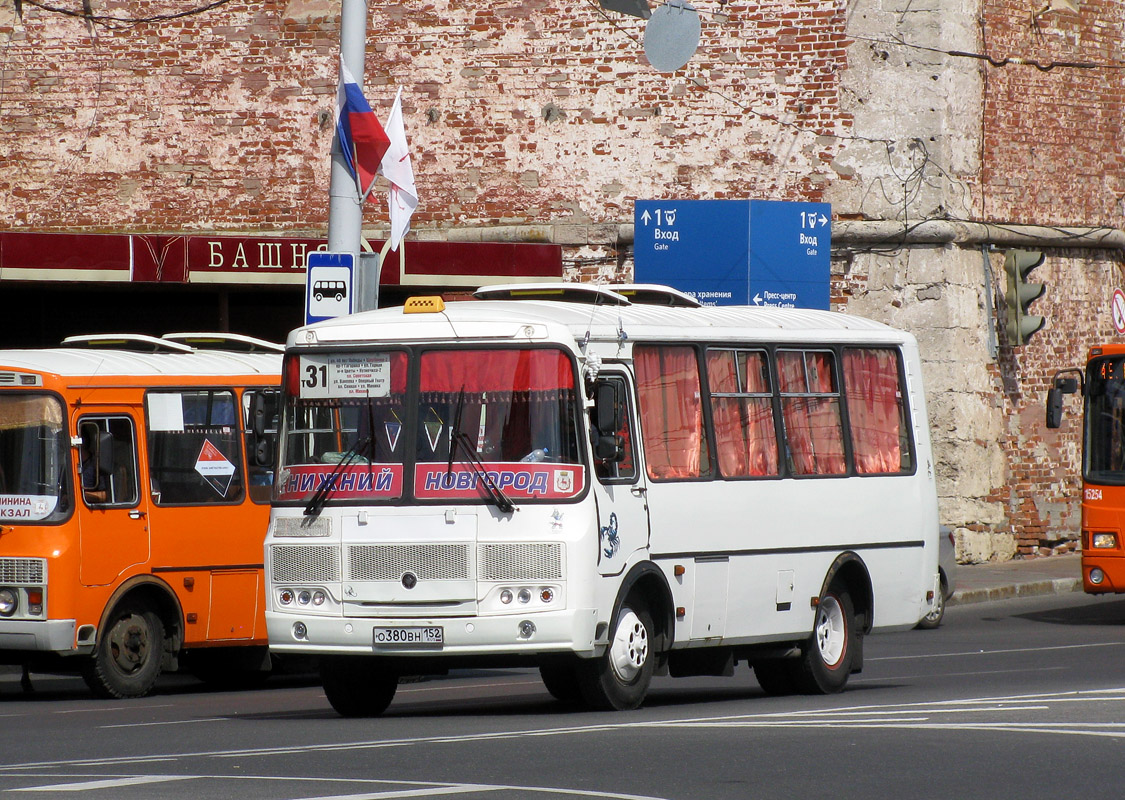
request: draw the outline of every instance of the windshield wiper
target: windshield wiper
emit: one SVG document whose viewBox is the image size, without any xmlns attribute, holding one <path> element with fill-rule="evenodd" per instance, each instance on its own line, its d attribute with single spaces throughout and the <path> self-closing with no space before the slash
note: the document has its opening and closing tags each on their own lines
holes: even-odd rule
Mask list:
<svg viewBox="0 0 1125 800">
<path fill-rule="evenodd" d="M 460 429 L 461 418 L 464 404 L 465 392 L 463 386 L 459 397 L 452 430 L 450 436 L 449 455 L 447 475 L 451 473 L 457 449 L 461 448 L 464 454 L 463 463 L 468 465 L 488 499 L 503 513 L 511 513 L 515 507 L 511 499 L 502 491 L 484 465 L 470 437 Z"/>
<path fill-rule="evenodd" d="M 331 495 L 336 491 L 339 477 L 344 470 L 358 459 L 360 450 L 372 442 L 372 435 L 362 439 L 358 439 L 349 450 L 345 452 L 343 456 L 331 472 L 310 498 L 304 509 L 304 515 L 309 518 L 308 523 L 320 514 Z"/>
</svg>

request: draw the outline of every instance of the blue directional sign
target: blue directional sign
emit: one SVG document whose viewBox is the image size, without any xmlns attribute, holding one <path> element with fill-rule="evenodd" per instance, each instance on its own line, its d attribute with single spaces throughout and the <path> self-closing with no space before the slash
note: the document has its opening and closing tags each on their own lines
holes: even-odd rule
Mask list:
<svg viewBox="0 0 1125 800">
<path fill-rule="evenodd" d="M 306 325 L 351 313 L 354 307 L 354 256 L 350 253 L 318 252 L 310 252 L 307 257 L 305 311 Z"/>
<path fill-rule="evenodd" d="M 637 200 L 634 213 L 635 281 L 646 283 L 662 283 L 684 291 L 706 305 L 759 305 L 829 309 L 829 291 L 831 216 L 831 204 L 753 200 Z"/>
</svg>

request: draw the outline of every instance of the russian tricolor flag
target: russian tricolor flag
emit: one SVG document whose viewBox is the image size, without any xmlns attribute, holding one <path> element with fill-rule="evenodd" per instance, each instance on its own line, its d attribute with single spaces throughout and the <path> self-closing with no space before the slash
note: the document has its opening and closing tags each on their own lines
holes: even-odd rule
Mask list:
<svg viewBox="0 0 1125 800">
<path fill-rule="evenodd" d="M 376 176 L 383 158 L 391 143 L 387 135 L 364 96 L 358 84 L 341 58 L 336 110 L 336 130 L 339 144 L 350 172 L 356 181 L 357 190 L 362 203 L 374 187 Z"/>
</svg>

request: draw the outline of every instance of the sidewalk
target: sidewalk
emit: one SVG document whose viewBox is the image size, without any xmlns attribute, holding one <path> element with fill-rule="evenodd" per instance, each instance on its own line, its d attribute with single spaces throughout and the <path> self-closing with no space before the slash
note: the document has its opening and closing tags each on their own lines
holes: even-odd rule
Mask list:
<svg viewBox="0 0 1125 800">
<path fill-rule="evenodd" d="M 993 564 L 960 564 L 956 566 L 952 578 L 954 592 L 948 603 L 954 605 L 983 602 L 1025 596 L 1052 594 L 1082 591 L 1081 558 L 1079 554 L 1062 555 L 1029 559 L 1019 559 Z"/>
</svg>

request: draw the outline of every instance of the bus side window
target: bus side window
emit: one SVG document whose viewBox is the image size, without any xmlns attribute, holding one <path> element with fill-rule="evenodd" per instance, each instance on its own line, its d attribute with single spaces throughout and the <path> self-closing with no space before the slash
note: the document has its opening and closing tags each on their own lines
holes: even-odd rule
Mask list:
<svg viewBox="0 0 1125 800">
<path fill-rule="evenodd" d="M 619 482 L 633 482 L 637 476 L 633 446 L 635 438 L 633 434 L 627 383 L 620 377 L 603 377 L 598 380 L 594 388 L 595 407 L 591 412 L 591 443 L 594 448 L 594 466 L 597 477 L 602 483 Z M 616 430 L 600 430 L 599 417 L 603 421 L 614 417 L 617 421 Z M 611 440 L 617 446 L 614 453 L 599 452 L 599 445 L 606 447 Z M 614 409 L 602 408 L 607 404 L 613 404 Z"/>
<path fill-rule="evenodd" d="M 153 498 L 158 505 L 187 505 L 239 503 L 243 496 L 243 471 L 237 406 L 233 391 L 228 389 L 194 389 L 178 391 L 151 391 L 147 393 L 150 486 Z"/>
<path fill-rule="evenodd" d="M 96 418 L 86 417 L 79 422 L 80 440 L 79 452 L 80 464 L 80 475 L 83 498 L 88 506 L 112 505 L 117 506 L 134 505 L 138 500 L 135 439 L 132 421 L 127 417 L 106 417 Z"/>
</svg>

